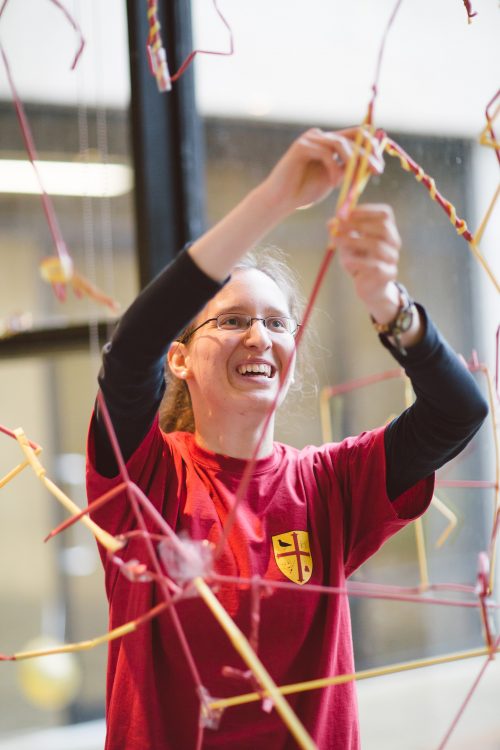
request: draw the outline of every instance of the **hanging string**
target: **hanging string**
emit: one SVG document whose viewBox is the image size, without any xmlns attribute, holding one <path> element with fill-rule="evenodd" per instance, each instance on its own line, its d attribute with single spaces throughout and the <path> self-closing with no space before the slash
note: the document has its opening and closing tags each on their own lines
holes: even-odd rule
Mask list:
<svg viewBox="0 0 500 750">
<path fill-rule="evenodd" d="M 478 15 L 478 13 L 472 9 L 472 5 L 470 1 L 471 0 L 463 0 L 463 3 L 465 7 L 467 15 L 468 23 L 472 23 L 472 19 L 476 16 Z"/>
<path fill-rule="evenodd" d="M 86 275 L 92 282 L 96 282 L 96 256 L 94 211 L 93 200 L 85 188 L 81 199 L 82 213 L 83 245 Z M 77 75 L 77 115 L 79 158 L 85 165 L 90 165 L 89 120 L 88 108 L 86 100 L 85 71 L 84 67 L 80 66 Z M 100 351 L 97 312 L 89 302 L 87 308 L 90 356 L 95 367 L 97 370 L 100 360 Z M 82 20 L 82 10 L 80 0 L 77 0 L 78 17 Z M 92 371 L 91 376 L 94 383 L 94 375 Z"/>
<path fill-rule="evenodd" d="M 37 164 L 38 156 L 28 119 L 14 82 L 9 62 L 3 47 L 0 42 L 0 52 L 5 68 L 14 106 L 19 123 L 22 136 L 28 156 L 40 189 L 42 205 L 53 241 L 63 272 L 70 278 L 73 271 L 73 263 L 64 240 L 52 201 L 46 190 Z M 55 292 L 59 299 L 65 299 L 66 295 L 64 283 L 54 282 L 53 287 Z"/>
<path fill-rule="evenodd" d="M 38 155 L 28 119 L 16 88 L 8 59 L 4 49 L 0 42 L 0 55 L 4 64 L 10 89 L 24 144 L 38 184 L 43 208 L 56 252 L 56 256 L 50 256 L 42 260 L 39 266 L 42 278 L 51 284 L 57 298 L 62 301 L 66 300 L 67 292 L 67 285 L 70 284 L 78 298 L 86 295 L 99 303 L 108 306 L 114 313 L 119 308 L 118 304 L 76 271 L 72 258 L 69 253 L 63 237 L 52 201 L 46 190 L 38 165 Z M 65 16 L 80 36 L 80 44 L 72 66 L 76 65 L 84 45 L 80 27 L 58 0 L 51 0 L 55 5 L 63 11 Z M 8 1 L 5 0 L 0 9 L 0 19 L 5 9 Z"/>
<path fill-rule="evenodd" d="M 102 51 L 106 49 L 102 33 L 103 24 L 99 23 L 95 3 L 92 7 L 93 31 L 93 36 L 95 40 L 96 59 L 95 72 L 97 148 L 100 160 L 104 167 L 104 179 L 102 195 L 99 200 L 100 216 L 100 246 L 104 269 L 105 286 L 112 298 L 115 298 L 115 267 L 113 233 L 112 204 L 108 188 L 109 173 L 108 175 L 109 154 L 108 119 L 103 77 L 100 73 L 104 64 L 103 60 Z M 107 338 L 111 337 L 112 322 L 108 322 Z"/>
<path fill-rule="evenodd" d="M 206 49 L 195 49 L 188 55 L 174 74 L 170 76 L 166 52 L 161 35 L 161 27 L 158 16 L 158 5 L 157 0 L 147 0 L 147 11 L 149 30 L 147 46 L 147 53 L 151 73 L 156 77 L 158 88 L 160 92 L 171 91 L 172 83 L 178 80 L 198 54 L 224 56 L 232 56 L 234 52 L 234 46 L 232 29 L 218 7 L 217 0 L 212 0 L 214 9 L 221 21 L 228 31 L 229 37 L 229 48 L 226 52 Z"/>
<path fill-rule="evenodd" d="M 314 305 L 335 252 L 334 239 L 331 238 L 325 252 L 306 306 L 301 326 L 295 340 L 295 348 L 285 365 L 280 386 L 268 412 L 263 422 L 259 439 L 251 457 L 247 463 L 240 483 L 235 493 L 231 509 L 227 516 L 220 538 L 215 551 L 215 560 L 220 557 L 236 519 L 239 506 L 243 500 L 250 484 L 257 460 L 258 455 L 268 427 L 274 414 L 286 384 L 287 377 L 302 339 L 307 328 Z M 337 202 L 336 215 L 343 210 L 347 202 L 352 206 L 353 202 L 359 198 L 360 193 L 367 181 L 365 174 L 367 159 L 365 155 L 359 158 L 363 139 L 369 144 L 371 143 L 361 127 L 356 138 L 353 154 L 346 167 L 344 179 Z M 389 31 L 403 0 L 397 0 L 386 27 L 382 40 L 378 57 L 372 92 L 365 121 L 371 125 L 375 101 L 377 94 L 377 85 L 380 72 L 382 57 Z M 334 224 L 330 223 L 332 234 L 334 234 Z"/>
<path fill-rule="evenodd" d="M 367 124 L 373 124 L 374 114 L 374 105 L 377 96 L 383 58 L 384 53 L 388 36 L 393 24 L 402 4 L 403 0 L 397 0 L 396 4 L 393 9 L 385 28 L 380 45 L 377 60 L 373 84 L 372 85 L 372 95 L 368 105 L 368 111 L 366 120 Z"/>
</svg>

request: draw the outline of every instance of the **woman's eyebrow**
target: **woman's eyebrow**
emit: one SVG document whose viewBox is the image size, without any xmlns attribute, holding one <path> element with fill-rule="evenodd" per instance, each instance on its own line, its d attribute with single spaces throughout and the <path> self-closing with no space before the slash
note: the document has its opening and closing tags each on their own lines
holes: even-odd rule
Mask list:
<svg viewBox="0 0 500 750">
<path fill-rule="evenodd" d="M 225 306 L 217 311 L 214 315 L 218 315 L 230 313 L 241 313 L 250 315 L 251 314 L 246 307 L 237 304 L 235 305 L 229 305 Z M 292 313 L 286 312 L 279 308 L 272 306 L 266 306 L 264 309 L 264 314 L 267 316 L 271 316 L 290 317 Z"/>
</svg>

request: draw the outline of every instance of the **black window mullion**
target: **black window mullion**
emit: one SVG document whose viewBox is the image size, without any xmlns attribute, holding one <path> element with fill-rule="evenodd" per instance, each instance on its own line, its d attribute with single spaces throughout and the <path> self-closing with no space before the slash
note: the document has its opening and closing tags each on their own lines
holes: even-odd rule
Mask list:
<svg viewBox="0 0 500 750">
<path fill-rule="evenodd" d="M 142 287 L 163 268 L 187 242 L 199 236 L 204 227 L 204 181 L 202 136 L 200 119 L 196 111 L 193 67 L 189 67 L 169 92 L 160 94 L 149 68 L 146 53 L 148 29 L 145 3 L 127 0 L 128 14 L 132 94 L 131 98 L 133 151 L 136 182 L 137 241 L 140 281 Z M 163 39 L 171 75 L 176 71 L 193 47 L 190 5 L 186 0 L 160 0 L 158 5 Z"/>
</svg>

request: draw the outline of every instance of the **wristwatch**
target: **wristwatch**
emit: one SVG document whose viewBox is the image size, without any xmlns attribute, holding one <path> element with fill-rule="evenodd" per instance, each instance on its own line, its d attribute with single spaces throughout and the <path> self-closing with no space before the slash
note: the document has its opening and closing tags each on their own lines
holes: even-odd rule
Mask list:
<svg viewBox="0 0 500 750">
<path fill-rule="evenodd" d="M 400 302 L 399 309 L 395 317 L 391 322 L 383 324 L 379 323 L 371 316 L 372 324 L 377 333 L 394 339 L 395 346 L 402 355 L 406 355 L 408 353 L 401 344 L 400 338 L 402 334 L 409 330 L 413 322 L 417 310 L 414 302 L 407 290 L 402 284 L 395 282 L 400 295 Z"/>
</svg>

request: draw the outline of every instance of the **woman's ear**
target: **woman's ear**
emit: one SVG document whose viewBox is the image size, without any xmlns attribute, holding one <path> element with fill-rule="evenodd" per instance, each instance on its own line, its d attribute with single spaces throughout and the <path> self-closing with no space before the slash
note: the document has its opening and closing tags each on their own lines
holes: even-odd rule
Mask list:
<svg viewBox="0 0 500 750">
<path fill-rule="evenodd" d="M 182 380 L 187 380 L 190 375 L 190 356 L 186 344 L 178 342 L 174 342 L 170 345 L 167 357 L 167 359 L 170 370 L 174 376 Z"/>
</svg>

